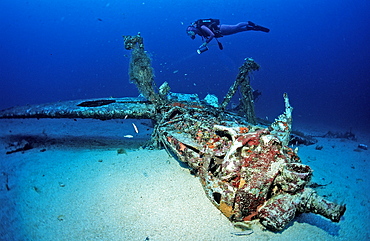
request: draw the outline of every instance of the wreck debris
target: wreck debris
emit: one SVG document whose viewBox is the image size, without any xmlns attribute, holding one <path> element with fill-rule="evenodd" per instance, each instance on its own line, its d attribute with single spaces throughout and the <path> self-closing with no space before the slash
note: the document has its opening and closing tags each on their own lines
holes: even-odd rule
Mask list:
<svg viewBox="0 0 370 241">
<path fill-rule="evenodd" d="M 284 93 L 283 98 L 284 96 L 285 108 L 285 112 L 278 117 L 271 125 L 272 130 L 271 133 L 272 134 L 276 136 L 282 141 L 283 145 L 288 145 L 290 140 L 290 134 L 292 126 L 292 113 L 293 109 L 290 105 L 289 103 L 289 99 L 287 93 Z"/>
<path fill-rule="evenodd" d="M 124 40 L 124 46 L 126 50 L 130 50 L 134 49 L 139 48 L 143 50 L 144 50 L 144 46 L 143 39 L 140 34 L 140 31 L 136 36 L 132 36 L 126 35 L 128 36 L 123 36 Z"/>
<path fill-rule="evenodd" d="M 364 144 L 360 144 L 359 143 L 358 148 L 364 150 L 368 150 L 368 146 Z"/>
<path fill-rule="evenodd" d="M 10 150 L 6 152 L 6 154 L 10 154 L 18 152 L 22 152 L 33 149 L 33 147 L 31 143 L 26 140 L 22 139 L 21 141 L 12 143 L 6 148 Z"/>
<path fill-rule="evenodd" d="M 117 101 L 113 99 L 108 100 L 104 99 L 100 100 L 86 101 L 85 101 L 81 103 L 80 103 L 76 106 L 89 107 L 96 107 L 106 105 L 110 105 L 108 104 L 114 103 Z"/>
<path fill-rule="evenodd" d="M 339 222 L 340 218 L 345 211 L 346 207 L 327 201 L 322 197 L 318 196 L 313 189 L 305 188 L 303 191 L 293 195 L 289 194 L 282 194 L 275 196 L 270 199 L 258 210 L 260 219 L 262 224 L 268 228 L 272 230 L 282 230 L 294 217 L 297 213 L 310 212 L 314 213 L 319 214 L 329 219 L 334 222 Z"/>
<path fill-rule="evenodd" d="M 256 124 L 256 119 L 254 109 L 254 101 L 253 90 L 250 85 L 250 78 L 249 74 L 253 71 L 259 70 L 260 66 L 251 58 L 246 58 L 244 63 L 239 69 L 239 73 L 234 84 L 230 88 L 221 105 L 221 107 L 224 111 L 231 100 L 240 85 L 240 91 L 242 95 L 241 102 L 241 106 L 243 111 L 243 115 L 245 115 L 248 121 L 252 124 Z"/>
<path fill-rule="evenodd" d="M 314 182 L 310 184 L 305 186 L 312 188 L 324 187 L 329 185 L 332 184 L 332 180 L 331 182 L 324 184 L 319 184 L 315 182 Z"/>
<path fill-rule="evenodd" d="M 124 119 L 127 115 L 127 118 L 146 119 L 151 119 L 155 117 L 156 113 L 154 106 L 154 104 L 142 98 L 137 97 L 126 97 L 124 98 L 114 98 L 81 100 L 69 101 L 45 104 L 31 105 L 10 108 L 0 111 L 0 118 L 91 118 L 104 120 L 111 119 Z M 104 105 L 98 105 L 93 103 L 102 103 L 106 100 Z"/>
<path fill-rule="evenodd" d="M 155 91 L 154 86 L 155 88 L 153 69 L 151 65 L 151 60 L 147 53 L 144 50 L 143 38 L 141 36 L 139 32 L 137 36 L 123 36 L 125 48 L 132 51 L 129 72 L 130 81 L 136 85 L 142 95 L 148 100 L 155 104 L 160 104 L 164 101 L 159 94 Z"/>
<path fill-rule="evenodd" d="M 281 230 L 300 212 L 315 212 L 337 222 L 345 210 L 345 206 L 330 203 L 315 194 L 313 190 L 304 188 L 311 178 L 312 172 L 309 166 L 300 163 L 300 159 L 294 151 L 287 145 L 291 122 L 291 107 L 288 100 L 288 96 L 284 95 L 286 110 L 269 128 L 251 125 L 247 122 L 236 125 L 231 114 L 220 119 L 205 110 L 191 107 L 194 103 L 179 107 L 159 125 L 158 134 L 169 149 L 173 151 L 180 160 L 187 163 L 200 178 L 208 197 L 221 212 L 232 221 L 240 222 L 260 219 L 262 224 L 272 230 Z M 196 119 L 191 117 L 197 115 Z"/>
<path fill-rule="evenodd" d="M 295 145 L 295 146 L 303 144 L 304 145 L 312 145 L 318 142 L 318 141 L 311 136 L 310 135 L 306 135 L 303 133 L 299 131 L 296 131 L 292 130 L 290 136 L 290 140 L 289 144 L 291 145 Z"/>
<path fill-rule="evenodd" d="M 321 136 L 314 136 L 316 137 L 331 138 L 335 138 L 346 139 L 356 141 L 357 139 L 356 135 L 355 134 L 351 132 L 351 130 L 344 133 L 340 132 L 335 132 L 329 131 L 325 134 Z"/>
<path fill-rule="evenodd" d="M 316 145 L 315 150 L 322 150 L 323 148 L 323 146 L 321 145 Z"/>
<path fill-rule="evenodd" d="M 319 214 L 337 223 L 346 210 L 346 206 L 332 203 L 317 195 L 313 189 L 307 187 L 313 172 L 309 166 L 302 164 L 296 150 L 289 147 L 293 109 L 290 105 L 288 95 L 284 93 L 285 111 L 270 125 L 257 125 L 254 111 L 252 89 L 249 83 L 249 72 L 260 69 L 253 59 L 246 59 L 234 84 L 230 89 L 220 107 L 200 101 L 196 94 L 171 93 L 168 84 L 163 85 L 157 93 L 154 89 L 153 74 L 149 58 L 145 52 L 142 38 L 139 33 L 136 37 L 125 36 L 125 48 L 133 50 L 130 66 L 130 77 L 147 100 L 135 98 L 107 99 L 115 101 L 106 102 L 102 99 L 97 100 L 75 101 L 53 104 L 11 108 L 0 112 L 0 118 L 95 118 L 99 119 L 128 118 L 149 118 L 156 121 L 152 137 L 153 141 L 156 145 L 162 144 L 168 150 L 175 154 L 179 160 L 188 164 L 194 174 L 199 177 L 208 198 L 227 218 L 236 223 L 254 222 L 258 221 L 270 230 L 282 230 L 298 213 L 311 212 Z M 239 85 L 243 94 L 245 111 L 242 115 L 224 111 Z M 246 235 L 252 233 L 248 230 L 240 235 Z"/>
<path fill-rule="evenodd" d="M 170 87 L 168 83 L 169 82 L 164 82 L 159 88 L 159 94 L 160 94 L 162 98 L 167 98 L 165 97 L 169 94 L 170 90 Z"/>
</svg>

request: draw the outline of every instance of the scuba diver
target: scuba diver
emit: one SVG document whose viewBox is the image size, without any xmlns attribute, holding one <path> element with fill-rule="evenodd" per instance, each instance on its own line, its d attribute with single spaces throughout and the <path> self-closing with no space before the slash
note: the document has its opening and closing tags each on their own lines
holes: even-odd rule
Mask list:
<svg viewBox="0 0 370 241">
<path fill-rule="evenodd" d="M 186 31 L 189 36 L 194 40 L 196 35 L 201 36 L 203 41 L 204 41 L 202 45 L 198 48 L 197 53 L 200 54 L 208 50 L 207 44 L 214 38 L 215 38 L 218 44 L 220 50 L 224 49 L 223 48 L 222 44 L 216 39 L 228 35 L 229 35 L 245 31 L 253 30 L 256 31 L 260 31 L 268 33 L 270 29 L 257 25 L 251 21 L 245 22 L 241 22 L 235 25 L 230 25 L 220 24 L 220 19 L 200 19 L 188 26 Z"/>
</svg>

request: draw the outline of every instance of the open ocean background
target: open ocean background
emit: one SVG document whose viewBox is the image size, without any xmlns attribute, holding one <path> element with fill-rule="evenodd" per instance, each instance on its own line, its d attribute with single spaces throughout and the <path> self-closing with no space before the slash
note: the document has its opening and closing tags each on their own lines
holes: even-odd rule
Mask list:
<svg viewBox="0 0 370 241">
<path fill-rule="evenodd" d="M 134 84 L 129 83 L 128 70 L 130 52 L 124 49 L 122 35 L 136 35 L 139 31 L 144 38 L 146 50 L 151 54 L 158 86 L 165 81 L 169 82 L 173 92 L 198 93 L 201 98 L 209 93 L 216 94 L 221 100 L 233 82 L 245 57 L 253 57 L 261 66 L 261 70 L 255 73 L 251 83 L 254 88 L 263 92 L 256 104 L 256 112 L 259 117 L 273 119 L 284 110 L 283 93 L 288 92 L 294 111 L 294 123 L 323 124 L 348 131 L 352 128 L 370 131 L 370 23 L 369 18 L 370 0 L 309 1 L 237 0 L 193 1 L 145 0 L 141 1 L 87 0 L 74 1 L 68 0 L 1 0 L 0 5 L 0 82 L 0 110 L 17 105 L 34 104 L 66 100 L 105 97 L 137 96 L 138 92 Z M 208 52 L 198 56 L 196 49 L 201 43 L 199 36 L 193 41 L 184 33 L 187 26 L 198 18 L 220 18 L 223 24 L 233 24 L 249 20 L 271 29 L 270 33 L 250 31 L 220 38 L 225 50 L 220 51 L 213 40 Z"/>
</svg>

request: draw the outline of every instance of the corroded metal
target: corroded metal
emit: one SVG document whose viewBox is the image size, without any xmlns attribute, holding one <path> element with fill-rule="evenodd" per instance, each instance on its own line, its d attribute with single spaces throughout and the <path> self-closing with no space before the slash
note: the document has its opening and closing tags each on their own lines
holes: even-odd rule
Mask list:
<svg viewBox="0 0 370 241">
<path fill-rule="evenodd" d="M 156 114 L 154 104 L 142 98 L 137 98 L 127 97 L 125 98 L 106 98 L 82 100 L 67 101 L 45 104 L 31 105 L 8 108 L 0 111 L 0 118 L 89 118 L 105 120 L 110 119 L 136 118 L 139 119 L 154 119 Z"/>
<path fill-rule="evenodd" d="M 124 46 L 126 50 L 131 50 L 137 48 L 143 49 L 144 51 L 144 44 L 143 39 L 140 34 L 140 31 L 136 36 L 132 36 L 128 35 L 127 36 L 123 36 L 124 40 Z"/>
<path fill-rule="evenodd" d="M 304 187 L 311 179 L 312 171 L 310 167 L 301 163 L 300 159 L 295 151 L 288 147 L 292 108 L 289 103 L 288 95 L 284 94 L 285 104 L 285 112 L 269 127 L 251 124 L 245 121 L 237 120 L 237 116 L 225 113 L 221 116 L 216 115 L 209 107 L 199 106 L 195 103 L 185 103 L 175 106 L 168 110 L 167 116 L 158 126 L 156 130 L 163 143 L 182 161 L 187 163 L 196 175 L 200 178 L 207 195 L 214 205 L 227 217 L 232 221 L 238 222 L 259 219 L 263 225 L 272 230 L 281 230 L 294 218 L 297 213 L 306 212 L 312 212 L 320 214 L 335 222 L 339 221 L 345 210 L 345 206 L 332 203 L 317 195 L 313 189 Z"/>
<path fill-rule="evenodd" d="M 144 62 L 137 60 L 131 62 L 132 75 L 139 90 L 148 100 L 141 98 L 108 98 L 61 102 L 50 104 L 9 108 L 0 112 L 0 118 L 85 118 L 108 119 L 131 118 L 148 118 L 156 121 L 152 138 L 156 145 L 162 145 L 180 160 L 188 164 L 194 174 L 200 178 L 206 194 L 213 204 L 230 220 L 238 223 L 259 220 L 262 225 L 272 230 L 282 230 L 298 213 L 311 212 L 319 214 L 337 223 L 345 211 L 346 206 L 330 202 L 317 195 L 313 189 L 306 187 L 312 176 L 312 169 L 301 162 L 296 150 L 288 147 L 292 122 L 292 108 L 289 103 L 288 95 L 284 93 L 285 111 L 269 126 L 255 123 L 254 110 L 249 110 L 249 116 L 229 112 L 224 109 L 243 81 L 246 85 L 246 108 L 254 108 L 248 78 L 248 73 L 260 67 L 249 58 L 240 70 L 238 77 L 221 105 L 208 103 L 206 99 L 201 101 L 196 94 L 180 94 L 172 93 L 167 83 L 161 86 L 157 94 L 153 86 L 153 77 L 148 56 L 144 54 L 142 37 L 125 37 L 125 47 L 134 51 L 141 51 L 139 55 L 133 54 L 133 58 L 144 58 Z"/>
<path fill-rule="evenodd" d="M 144 48 L 143 38 L 141 36 L 139 32 L 137 36 L 123 36 L 125 48 L 129 50 L 132 50 L 131 55 L 131 59 L 130 63 L 129 72 L 130 81 L 136 85 L 142 95 L 148 100 L 156 104 L 163 104 L 162 96 L 157 93 L 155 89 L 154 75 L 154 71 L 151 65 L 151 60 Z"/>
<path fill-rule="evenodd" d="M 246 117 L 248 122 L 255 124 L 257 123 L 256 120 L 254 108 L 253 90 L 250 84 L 250 74 L 254 71 L 259 70 L 260 66 L 251 58 L 246 58 L 244 64 L 239 68 L 239 72 L 237 76 L 236 80 L 230 88 L 223 101 L 220 108 L 225 109 L 238 89 L 239 87 L 242 97 L 240 100 L 240 106 L 243 111 L 242 115 Z"/>
</svg>

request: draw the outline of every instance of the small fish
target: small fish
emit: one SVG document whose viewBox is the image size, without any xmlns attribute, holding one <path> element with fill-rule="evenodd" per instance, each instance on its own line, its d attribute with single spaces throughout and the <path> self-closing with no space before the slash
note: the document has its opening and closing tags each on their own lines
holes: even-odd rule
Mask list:
<svg viewBox="0 0 370 241">
<path fill-rule="evenodd" d="M 129 138 L 133 138 L 133 136 L 131 135 L 125 135 L 122 137 Z"/>
<path fill-rule="evenodd" d="M 245 230 L 247 231 L 237 232 L 232 232 L 230 233 L 236 236 L 242 236 L 249 235 L 253 233 L 253 230 Z"/>
<path fill-rule="evenodd" d="M 136 133 L 139 133 L 137 126 L 133 123 L 132 124 Z"/>
</svg>

